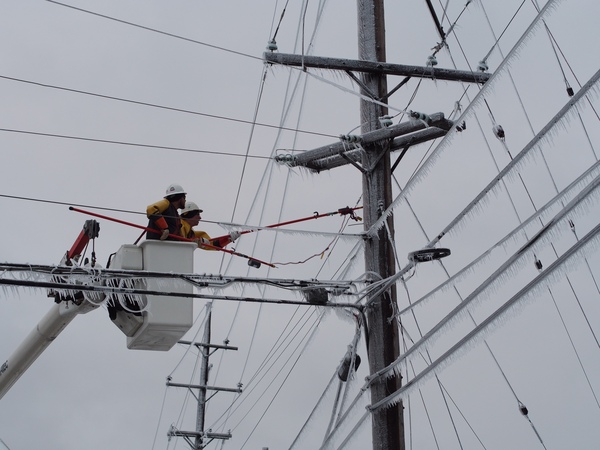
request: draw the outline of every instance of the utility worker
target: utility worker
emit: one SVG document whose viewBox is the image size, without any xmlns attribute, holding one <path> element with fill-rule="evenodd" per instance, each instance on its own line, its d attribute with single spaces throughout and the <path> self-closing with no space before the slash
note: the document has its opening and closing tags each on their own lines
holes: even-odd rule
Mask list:
<svg viewBox="0 0 600 450">
<path fill-rule="evenodd" d="M 159 240 L 174 239 L 169 237 L 169 234 L 176 235 L 181 235 L 181 221 L 177 210 L 185 207 L 186 193 L 181 185 L 176 184 L 172 184 L 167 187 L 165 197 L 161 200 L 147 207 L 146 213 L 149 220 L 148 224 L 148 228 L 158 231 L 156 232 L 146 231 L 146 239 Z"/>
<path fill-rule="evenodd" d="M 182 226 L 181 227 L 181 236 L 197 241 L 199 247 L 208 250 L 215 250 L 208 247 L 204 247 L 203 244 L 209 244 L 215 247 L 224 247 L 230 243 L 235 241 L 241 234 L 235 230 L 228 235 L 224 236 L 219 239 L 211 239 L 207 233 L 203 231 L 197 231 L 192 228 L 199 224 L 203 210 L 200 209 L 196 203 L 189 201 L 191 202 L 186 202 L 184 207 L 181 211 Z"/>
</svg>

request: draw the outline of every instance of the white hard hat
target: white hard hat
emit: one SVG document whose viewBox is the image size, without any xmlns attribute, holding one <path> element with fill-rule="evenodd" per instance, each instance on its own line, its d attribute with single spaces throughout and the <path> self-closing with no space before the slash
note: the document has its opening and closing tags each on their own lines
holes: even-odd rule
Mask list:
<svg viewBox="0 0 600 450">
<path fill-rule="evenodd" d="M 186 194 L 186 193 L 181 185 L 177 184 L 172 184 L 167 187 L 165 197 L 168 197 L 173 195 L 182 194 Z"/>
<path fill-rule="evenodd" d="M 195 211 L 203 212 L 203 210 L 199 208 L 197 204 L 193 202 L 189 201 L 187 202 L 186 202 L 184 207 L 181 211 L 181 215 L 183 215 L 190 212 Z"/>
</svg>

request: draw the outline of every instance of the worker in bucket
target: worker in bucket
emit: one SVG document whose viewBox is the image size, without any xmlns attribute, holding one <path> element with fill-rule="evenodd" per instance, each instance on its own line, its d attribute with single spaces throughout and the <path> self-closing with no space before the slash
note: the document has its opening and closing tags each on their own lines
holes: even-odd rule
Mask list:
<svg viewBox="0 0 600 450">
<path fill-rule="evenodd" d="M 163 199 L 155 203 L 148 206 L 146 211 L 149 222 L 147 228 L 155 231 L 146 231 L 146 239 L 155 240 L 159 240 L 177 239 L 168 236 L 175 235 L 179 236 L 181 233 L 181 221 L 178 210 L 184 208 L 186 199 L 186 193 L 180 184 L 172 184 L 167 187 L 165 195 Z"/>
<path fill-rule="evenodd" d="M 211 239 L 209 235 L 203 231 L 197 231 L 192 229 L 200 223 L 202 210 L 200 209 L 196 203 L 190 201 L 185 203 L 184 207 L 181 211 L 181 217 L 182 221 L 181 234 L 184 238 L 192 239 L 197 242 L 199 247 L 208 250 L 215 250 L 215 249 L 205 246 L 207 244 L 216 247 L 224 247 L 230 243 L 233 242 L 240 236 L 239 232 L 235 231 L 218 239 Z"/>
</svg>

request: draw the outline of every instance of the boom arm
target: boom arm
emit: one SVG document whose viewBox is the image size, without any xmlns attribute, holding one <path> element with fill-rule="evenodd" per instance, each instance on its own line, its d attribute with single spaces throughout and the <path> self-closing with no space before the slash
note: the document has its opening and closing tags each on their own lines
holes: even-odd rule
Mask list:
<svg viewBox="0 0 600 450">
<path fill-rule="evenodd" d="M 88 312 L 98 306 L 89 302 L 82 296 L 76 295 L 72 298 L 66 298 L 53 292 L 57 302 L 30 333 L 16 350 L 0 367 L 0 400 L 10 388 L 73 319 L 76 315 Z M 61 263 L 69 264 L 72 259 L 78 258 L 90 239 L 97 237 L 99 228 L 98 223 L 93 220 L 87 220 L 83 229 L 72 247 L 66 254 Z"/>
<path fill-rule="evenodd" d="M 0 400 L 4 395 L 37 358 L 72 320 L 77 313 L 77 308 L 70 308 L 65 310 L 60 304 L 55 304 L 34 329 L 30 333 L 9 359 L 4 362 L 0 368 Z"/>
</svg>

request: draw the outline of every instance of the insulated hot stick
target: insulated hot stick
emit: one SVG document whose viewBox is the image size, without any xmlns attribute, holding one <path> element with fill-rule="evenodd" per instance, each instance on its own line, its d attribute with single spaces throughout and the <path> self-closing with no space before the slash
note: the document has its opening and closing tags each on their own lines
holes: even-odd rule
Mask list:
<svg viewBox="0 0 600 450">
<path fill-rule="evenodd" d="M 325 213 L 320 214 L 316 212 L 311 216 L 303 217 L 305 218 L 296 219 L 279 223 L 265 226 L 257 229 L 253 229 L 240 231 L 240 235 L 251 233 L 258 231 L 262 228 L 274 228 L 278 227 L 311 220 L 318 219 L 324 217 L 332 216 L 337 214 L 344 215 L 349 215 L 353 220 L 358 221 L 362 220 L 362 218 L 354 214 L 354 211 L 362 209 L 362 206 L 353 208 L 347 207 L 341 208 L 336 211 Z M 214 239 L 222 239 L 227 237 L 229 235 L 223 235 Z"/>
<path fill-rule="evenodd" d="M 275 268 L 277 267 L 272 264 L 247 255 L 238 252 L 208 244 L 202 244 L 202 246 L 211 249 L 220 251 L 248 259 L 248 265 L 252 267 L 259 268 L 263 264 Z M 125 225 L 160 234 L 159 231 L 133 223 L 87 211 L 70 206 L 69 209 L 73 211 L 78 212 L 111 221 Z M 178 240 L 186 242 L 195 242 L 191 239 L 185 238 L 179 235 L 169 234 L 169 237 Z"/>
</svg>

